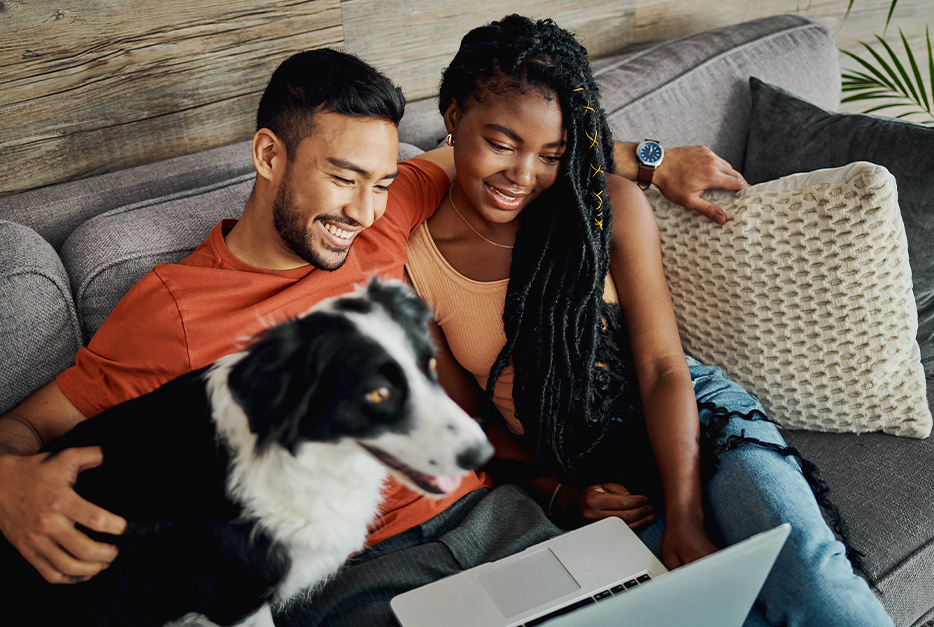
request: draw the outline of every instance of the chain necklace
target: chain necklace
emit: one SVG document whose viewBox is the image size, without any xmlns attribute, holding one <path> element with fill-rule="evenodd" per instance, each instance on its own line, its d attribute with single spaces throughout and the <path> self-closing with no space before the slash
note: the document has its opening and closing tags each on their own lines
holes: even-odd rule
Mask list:
<svg viewBox="0 0 934 627">
<path fill-rule="evenodd" d="M 495 242 L 482 235 L 475 227 L 473 227 L 459 211 L 453 201 L 453 196 L 449 187 L 448 196 L 453 209 L 462 220 L 475 234 L 488 243 L 499 248 L 509 249 L 513 249 L 515 245 L 506 245 Z"/>
</svg>

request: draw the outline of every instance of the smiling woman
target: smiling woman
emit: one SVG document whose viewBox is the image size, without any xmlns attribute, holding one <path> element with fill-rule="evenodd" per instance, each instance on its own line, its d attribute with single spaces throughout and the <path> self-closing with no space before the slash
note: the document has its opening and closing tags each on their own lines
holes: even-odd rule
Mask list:
<svg viewBox="0 0 934 627">
<path fill-rule="evenodd" d="M 420 295 L 430 303 L 450 348 L 438 354 L 455 358 L 487 390 L 486 418 L 501 431 L 497 453 L 504 461 L 523 464 L 519 474 L 564 525 L 614 516 L 627 522 L 670 569 L 714 553 L 718 540 L 730 544 L 789 521 L 793 533 L 759 598 L 768 616 L 755 609 L 746 625 L 840 623 L 869 626 L 892 624 L 864 581 L 858 577 L 821 515 L 812 491 L 823 494 L 787 457 L 801 456 L 786 444 L 757 401 L 714 367 L 685 358 L 662 265 L 658 227 L 645 196 L 633 182 L 614 175 L 613 142 L 583 46 L 553 22 L 512 15 L 469 32 L 442 80 L 439 105 L 453 145 L 457 178 L 435 214 L 409 239 L 407 271 Z"/>
</svg>

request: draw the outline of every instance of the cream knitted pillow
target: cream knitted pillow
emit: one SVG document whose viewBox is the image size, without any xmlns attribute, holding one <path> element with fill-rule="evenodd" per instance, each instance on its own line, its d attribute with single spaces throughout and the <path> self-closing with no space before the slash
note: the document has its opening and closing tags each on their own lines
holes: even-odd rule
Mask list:
<svg viewBox="0 0 934 627">
<path fill-rule="evenodd" d="M 904 228 L 897 203 L 896 180 L 885 168 L 861 161 L 842 168 L 792 176 L 748 188 L 737 194 L 718 192 L 711 200 L 721 206 L 732 219 L 723 227 L 666 200 L 653 188 L 646 192 L 658 218 L 664 262 L 685 352 L 706 363 L 719 366 L 760 400 L 771 418 L 787 428 L 856 433 L 880 430 L 900 436 L 927 437 L 933 428 L 916 336 L 917 320 Z"/>
</svg>

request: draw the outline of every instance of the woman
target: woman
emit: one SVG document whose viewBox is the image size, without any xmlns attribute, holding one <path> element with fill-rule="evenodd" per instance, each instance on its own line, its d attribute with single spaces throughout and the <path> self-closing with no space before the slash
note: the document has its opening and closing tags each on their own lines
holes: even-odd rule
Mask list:
<svg viewBox="0 0 934 627">
<path fill-rule="evenodd" d="M 549 511 L 575 509 L 587 520 L 615 514 L 629 523 L 670 569 L 716 551 L 715 541 L 731 544 L 787 520 L 794 530 L 746 624 L 886 625 L 892 623 L 863 580 L 854 575 L 843 548 L 824 523 L 808 484 L 774 426 L 765 419 L 759 404 L 718 370 L 684 357 L 665 280 L 654 216 L 639 188 L 613 174 L 612 138 L 603 114 L 584 48 L 550 20 L 536 22 L 514 15 L 467 33 L 442 82 L 439 103 L 453 148 L 457 177 L 435 214 L 410 239 L 408 272 L 417 290 L 432 306 L 455 359 L 476 377 L 517 442 L 560 483 L 550 482 Z M 515 445 L 504 457 L 519 458 Z"/>
</svg>

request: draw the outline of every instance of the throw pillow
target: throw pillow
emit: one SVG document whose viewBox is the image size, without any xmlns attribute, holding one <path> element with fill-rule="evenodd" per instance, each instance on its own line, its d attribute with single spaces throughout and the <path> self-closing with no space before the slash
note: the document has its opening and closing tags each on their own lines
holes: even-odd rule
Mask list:
<svg viewBox="0 0 934 627">
<path fill-rule="evenodd" d="M 699 360 L 720 367 L 761 401 L 771 419 L 788 428 L 857 433 L 880 430 L 896 435 L 927 438 L 933 426 L 916 337 L 917 323 L 904 228 L 898 206 L 895 180 L 886 169 L 866 162 L 841 169 L 799 175 L 749 188 L 737 194 L 721 192 L 713 198 L 732 218 L 723 227 L 668 201 L 651 189 L 647 194 L 658 219 L 665 268 L 685 351 Z"/>
<path fill-rule="evenodd" d="M 934 376 L 934 255 L 932 249 L 934 232 L 934 128 L 900 120 L 869 115 L 832 113 L 756 78 L 750 78 L 753 105 L 744 172 L 745 179 L 754 184 L 797 172 L 836 167 L 856 161 L 867 161 L 884 166 L 894 175 L 898 186 L 899 205 L 907 236 L 912 278 L 919 320 L 918 339 L 926 376 Z"/>
</svg>

